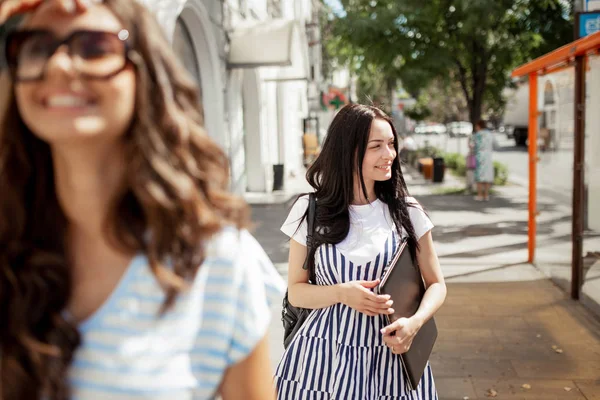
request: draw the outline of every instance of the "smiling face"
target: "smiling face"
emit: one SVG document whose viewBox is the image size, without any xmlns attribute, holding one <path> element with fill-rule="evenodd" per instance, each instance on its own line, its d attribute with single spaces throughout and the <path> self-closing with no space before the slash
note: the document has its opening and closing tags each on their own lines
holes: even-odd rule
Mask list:
<svg viewBox="0 0 600 400">
<path fill-rule="evenodd" d="M 118 56 L 125 67 L 107 79 L 95 79 L 84 73 L 90 71 L 89 60 L 97 61 L 97 51 L 105 51 L 116 44 L 94 39 L 90 36 L 81 38 L 76 37 L 69 42 L 72 54 L 79 45 L 78 55 L 84 54 L 84 59 L 69 53 L 68 45 L 60 46 L 46 61 L 43 79 L 17 82 L 15 86 L 15 93 L 19 111 L 26 125 L 36 136 L 52 145 L 83 143 L 95 144 L 113 140 L 123 135 L 130 125 L 134 114 L 136 78 L 133 66 L 126 62 L 124 51 Z M 100 31 L 123 36 L 123 26 L 113 13 L 103 5 L 94 6 L 84 13 L 72 16 L 62 13 L 52 1 L 41 6 L 27 21 L 24 30 L 43 30 L 60 40 L 67 38 L 75 31 Z M 19 61 L 22 71 L 32 71 L 40 58 L 36 58 L 35 42 L 30 41 L 29 54 L 26 42 L 21 46 Z M 52 40 L 47 36 L 38 43 Z"/>
<path fill-rule="evenodd" d="M 362 172 L 364 181 L 367 186 L 377 181 L 384 181 L 389 180 L 392 176 L 392 164 L 397 154 L 394 146 L 395 136 L 389 123 L 383 119 L 375 118 L 371 124 L 369 137 L 362 165 Z"/>
</svg>

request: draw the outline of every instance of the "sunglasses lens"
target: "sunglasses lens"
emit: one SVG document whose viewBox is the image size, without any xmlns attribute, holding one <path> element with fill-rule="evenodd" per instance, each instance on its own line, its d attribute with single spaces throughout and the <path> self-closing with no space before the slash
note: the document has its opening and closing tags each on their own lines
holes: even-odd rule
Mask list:
<svg viewBox="0 0 600 400">
<path fill-rule="evenodd" d="M 51 36 L 39 33 L 34 33 L 29 35 L 25 34 L 16 34 L 8 44 L 8 57 L 9 63 L 16 67 L 15 71 L 18 78 L 24 80 L 34 79 L 42 75 L 43 70 L 50 53 L 54 48 L 54 41 Z"/>
<path fill-rule="evenodd" d="M 123 68 L 126 62 L 125 53 L 125 42 L 119 39 L 117 35 L 101 32 L 83 32 L 73 37 L 71 44 L 71 54 L 78 71 L 83 74 L 88 76 L 101 78 L 115 73 Z"/>
<path fill-rule="evenodd" d="M 102 78 L 110 76 L 124 68 L 126 63 L 126 44 L 115 34 L 109 32 L 91 31 L 79 31 L 75 33 L 64 43 L 56 40 L 50 32 L 33 32 L 21 31 L 12 35 L 7 42 L 7 59 L 15 74 L 16 79 L 22 81 L 41 79 L 47 67 L 48 61 L 63 44 L 67 46 L 75 70 L 83 76 L 91 78 Z"/>
</svg>

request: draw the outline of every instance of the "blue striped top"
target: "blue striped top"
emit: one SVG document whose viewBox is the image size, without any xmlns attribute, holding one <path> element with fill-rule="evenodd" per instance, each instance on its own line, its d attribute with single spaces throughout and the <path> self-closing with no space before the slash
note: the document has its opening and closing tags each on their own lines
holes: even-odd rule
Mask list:
<svg viewBox="0 0 600 400">
<path fill-rule="evenodd" d="M 280 299 L 285 286 L 263 249 L 247 231 L 226 228 L 207 244 L 206 259 L 188 290 L 178 295 L 175 306 L 160 318 L 158 312 L 165 296 L 149 267 L 145 255 L 139 255 L 134 258 L 112 294 L 94 314 L 80 325 L 83 343 L 76 353 L 69 375 L 74 400 L 118 399 L 187 400 L 213 399 L 227 368 L 245 358 L 265 335 L 269 324 L 271 303 Z"/>
</svg>

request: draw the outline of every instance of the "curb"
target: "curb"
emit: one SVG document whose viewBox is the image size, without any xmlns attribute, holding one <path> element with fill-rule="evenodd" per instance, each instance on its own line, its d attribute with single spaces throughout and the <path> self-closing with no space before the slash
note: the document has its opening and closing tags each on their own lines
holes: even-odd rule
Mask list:
<svg viewBox="0 0 600 400">
<path fill-rule="evenodd" d="M 528 187 L 529 185 L 529 180 L 515 175 L 514 174 L 510 174 L 508 180 L 508 182 L 515 185 L 524 187 Z"/>
</svg>

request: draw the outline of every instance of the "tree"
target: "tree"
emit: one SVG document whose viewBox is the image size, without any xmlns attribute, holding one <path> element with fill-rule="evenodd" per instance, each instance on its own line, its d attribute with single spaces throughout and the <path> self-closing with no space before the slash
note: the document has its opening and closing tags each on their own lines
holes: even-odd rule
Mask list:
<svg viewBox="0 0 600 400">
<path fill-rule="evenodd" d="M 403 111 L 405 115 L 415 121 L 419 122 L 424 120 L 428 118 L 432 115 L 432 111 L 427 102 L 429 97 L 426 95 L 421 95 L 417 100 L 417 102 L 411 107 L 410 107 Z"/>
<path fill-rule="evenodd" d="M 353 43 L 346 40 L 335 31 L 335 23 L 336 17 L 331 8 L 324 2 L 320 18 L 321 32 L 323 44 L 322 67 L 323 74 L 327 79 L 331 79 L 333 71 L 339 68 L 344 68 L 348 70 L 352 77 L 356 78 L 356 90 L 358 98 L 352 100 L 367 104 L 374 104 L 388 113 L 391 113 L 392 103 L 392 93 L 396 86 L 396 65 L 372 62 L 366 56 L 364 50 Z"/>
<path fill-rule="evenodd" d="M 382 67 L 385 71 L 387 79 L 395 80 L 401 79 L 404 86 L 415 97 L 436 78 L 447 85 L 457 82 L 468 107 L 470 121 L 475 122 L 481 117 L 484 103 L 500 107 L 503 102 L 501 96 L 502 90 L 509 82 L 509 71 L 517 65 L 558 47 L 571 40 L 573 30 L 569 4 L 560 0 L 341 0 L 345 14 L 337 16 L 333 21 L 332 31 L 338 42 L 345 43 L 348 49 L 354 49 L 363 57 L 363 62 Z"/>
</svg>

